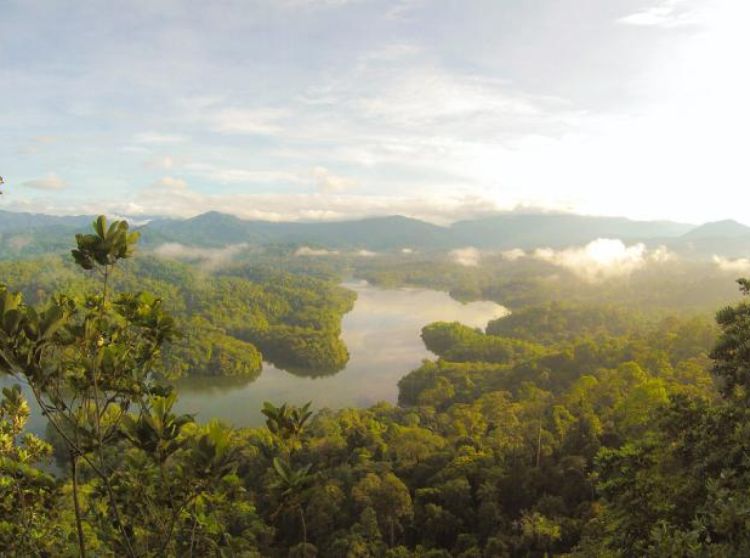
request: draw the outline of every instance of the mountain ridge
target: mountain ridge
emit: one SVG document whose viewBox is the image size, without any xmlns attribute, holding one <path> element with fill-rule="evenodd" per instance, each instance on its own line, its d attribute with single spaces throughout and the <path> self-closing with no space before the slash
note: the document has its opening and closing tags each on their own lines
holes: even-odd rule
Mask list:
<svg viewBox="0 0 750 558">
<path fill-rule="evenodd" d="M 258 245 L 283 244 L 344 250 L 363 249 L 378 251 L 395 251 L 405 249 L 428 250 L 450 250 L 470 246 L 485 250 L 530 249 L 546 247 L 556 249 L 584 245 L 599 238 L 620 239 L 627 243 L 642 242 L 652 247 L 663 245 L 679 253 L 702 256 L 716 254 L 735 256 L 750 254 L 750 227 L 733 220 L 726 220 L 695 225 L 664 220 L 652 221 L 633 220 L 623 217 L 591 216 L 568 213 L 534 213 L 508 212 L 472 219 L 464 219 L 448 225 L 440 225 L 398 214 L 334 221 L 270 221 L 245 219 L 228 213 L 210 211 L 185 219 L 154 217 L 141 225 L 135 217 L 135 227 L 142 232 L 144 245 L 150 247 L 171 243 L 210 248 L 238 244 Z M 0 210 L 0 256 L 6 257 L 23 252 L 27 244 L 35 247 L 27 253 L 39 253 L 59 245 L 56 240 L 71 233 L 87 230 L 93 216 L 58 216 Z"/>
<path fill-rule="evenodd" d="M 727 238 L 750 237 L 750 227 L 731 219 L 723 220 L 705 223 L 689 231 L 682 237 L 686 239 L 695 239 L 702 238 L 706 239 L 713 238 Z"/>
</svg>

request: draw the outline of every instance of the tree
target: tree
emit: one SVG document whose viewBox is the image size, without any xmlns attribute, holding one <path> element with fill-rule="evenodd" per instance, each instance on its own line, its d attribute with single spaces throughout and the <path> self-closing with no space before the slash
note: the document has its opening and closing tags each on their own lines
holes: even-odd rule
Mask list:
<svg viewBox="0 0 750 558">
<path fill-rule="evenodd" d="M 736 397 L 744 399 L 750 398 L 750 303 L 743 301 L 736 305 L 724 308 L 717 313 L 716 319 L 722 331 L 721 335 L 711 355 L 714 360 L 713 372 L 721 382 L 721 392 L 726 397 Z M 750 279 L 738 279 L 742 295 L 750 296 Z"/>
<path fill-rule="evenodd" d="M 24 304 L 22 296 L 0 286 L 0 371 L 23 380 L 28 384 L 43 413 L 67 447 L 80 555 L 86 556 L 83 516 L 78 487 L 79 465 L 81 460 L 102 484 L 119 537 L 120 552 L 135 557 L 132 532 L 123 516 L 111 480 L 117 464 L 107 454 L 119 438 L 122 420 L 133 405 L 145 410 L 150 406 L 149 395 L 163 394 L 163 388 L 153 383 L 153 374 L 161 362 L 161 347 L 176 335 L 174 320 L 163 311 L 160 299 L 144 293 L 123 294 L 112 300 L 110 289 L 110 277 L 118 261 L 131 257 L 139 233 L 131 233 L 125 221 L 115 221 L 108 228 L 106 218 L 102 215 L 93 224 L 94 234 L 76 234 L 77 249 L 72 252 L 76 265 L 101 276 L 100 290 L 81 300 L 62 295 L 53 297 L 44 310 L 38 311 Z"/>
<path fill-rule="evenodd" d="M 307 534 L 307 528 L 303 504 L 307 489 L 312 480 L 312 476 L 309 473 L 311 465 L 309 464 L 297 469 L 276 456 L 273 461 L 273 467 L 276 477 L 274 488 L 278 491 L 279 505 L 273 516 L 277 517 L 280 513 L 287 511 L 296 511 L 300 520 L 302 551 L 303 558 L 307 558 L 308 549 Z"/>
<path fill-rule="evenodd" d="M 606 506 L 598 522 L 598 531 L 583 542 L 583 553 L 601 553 L 603 549 L 616 550 L 628 555 L 671 556 L 744 556 L 750 552 L 749 522 L 750 510 L 750 465 L 747 458 L 750 453 L 750 411 L 747 406 L 750 368 L 750 307 L 744 299 L 737 305 L 723 309 L 716 315 L 721 334 L 712 355 L 714 360 L 713 371 L 720 381 L 723 399 L 716 404 L 704 398 L 691 398 L 683 394 L 672 395 L 669 406 L 658 409 L 650 431 L 630 438 L 620 448 L 605 448 L 598 454 L 598 487 Z M 742 295 L 750 295 L 750 281 L 740 280 Z"/>
<path fill-rule="evenodd" d="M 49 521 L 50 511 L 59 497 L 59 485 L 52 476 L 36 468 L 35 464 L 49 458 L 52 450 L 50 445 L 32 434 L 23 434 L 30 412 L 28 404 L 22 394 L 20 386 L 3 387 L 0 402 L 0 547 L 11 556 L 40 555 L 55 551 L 54 525 Z"/>
<path fill-rule="evenodd" d="M 261 411 L 266 418 L 266 425 L 270 432 L 276 436 L 286 447 L 290 453 L 291 452 L 301 447 L 301 438 L 306 424 L 313 414 L 310 410 L 311 402 L 306 403 L 303 407 L 297 407 L 293 405 L 282 404 L 279 408 L 269 402 L 265 402 Z"/>
<path fill-rule="evenodd" d="M 413 509 L 411 497 L 408 489 L 400 479 L 391 472 L 380 476 L 373 473 L 369 473 L 357 483 L 352 490 L 352 498 L 363 510 L 370 506 L 376 513 L 382 529 L 386 528 L 388 535 L 389 547 L 395 546 L 396 536 L 396 530 L 402 528 L 401 522 L 413 516 Z"/>
</svg>

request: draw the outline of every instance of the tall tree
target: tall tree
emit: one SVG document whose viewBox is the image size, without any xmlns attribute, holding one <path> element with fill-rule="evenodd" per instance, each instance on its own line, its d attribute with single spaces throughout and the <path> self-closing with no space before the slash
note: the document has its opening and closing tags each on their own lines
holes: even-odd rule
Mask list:
<svg viewBox="0 0 750 558">
<path fill-rule="evenodd" d="M 73 252 L 74 261 L 83 269 L 99 275 L 101 280 L 99 290 L 82 300 L 60 295 L 52 298 L 40 312 L 25 304 L 21 296 L 0 286 L 0 371 L 15 376 L 28 384 L 42 411 L 67 448 L 80 556 L 86 556 L 86 544 L 83 527 L 83 512 L 78 488 L 79 466 L 81 462 L 97 477 L 106 495 L 115 528 L 119 533 L 120 553 L 135 557 L 132 531 L 122 513 L 112 483 L 112 475 L 117 463 L 106 451 L 118 440 L 123 418 L 131 407 L 149 409 L 149 395 L 163 394 L 163 389 L 153 381 L 153 372 L 160 366 L 162 346 L 176 335 L 174 321 L 164 312 L 160 300 L 148 294 L 121 294 L 113 299 L 110 287 L 110 277 L 119 261 L 131 257 L 139 234 L 130 232 L 127 222 L 117 220 L 108 226 L 105 216 L 101 216 L 93 223 L 93 234 L 76 234 L 77 247 Z"/>
</svg>

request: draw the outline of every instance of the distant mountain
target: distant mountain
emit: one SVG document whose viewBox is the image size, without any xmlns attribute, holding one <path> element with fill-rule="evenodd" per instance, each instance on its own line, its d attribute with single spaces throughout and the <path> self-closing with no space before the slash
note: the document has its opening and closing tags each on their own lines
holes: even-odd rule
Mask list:
<svg viewBox="0 0 750 558">
<path fill-rule="evenodd" d="M 735 238 L 750 237 L 750 227 L 733 220 L 723 220 L 704 224 L 689 231 L 683 235 L 683 239 L 688 240 L 704 239 Z"/>
<path fill-rule="evenodd" d="M 154 247 L 169 241 L 193 246 L 214 247 L 245 243 L 252 245 L 287 244 L 345 250 L 366 249 L 376 251 L 392 251 L 408 248 L 420 250 L 447 250 L 468 246 L 491 250 L 500 250 L 516 248 L 529 249 L 544 247 L 558 248 L 583 245 L 598 238 L 617 238 L 629 243 L 644 242 L 651 246 L 663 244 L 685 256 L 709 257 L 715 254 L 730 257 L 750 257 L 750 228 L 735 221 L 723 221 L 696 226 L 668 221 L 636 221 L 623 218 L 541 213 L 534 214 L 506 213 L 484 218 L 457 222 L 449 226 L 441 226 L 402 216 L 377 217 L 337 222 L 273 222 L 242 219 L 232 215 L 215 212 L 208 212 L 189 219 L 150 218 L 147 223 L 137 225 L 146 246 Z M 0 211 L 0 258 L 18 257 L 68 249 L 74 232 L 87 231 L 93 216 L 77 216 L 65 217 Z"/>
<path fill-rule="evenodd" d="M 401 216 L 377 217 L 352 221 L 303 223 L 248 221 L 226 214 L 211 212 L 190 219 L 178 221 L 154 221 L 143 230 L 150 243 L 168 241 L 207 246 L 220 246 L 245 242 L 250 244 L 283 243 L 311 244 L 334 248 L 361 248 L 386 250 L 406 247 L 426 249 L 446 249 L 469 245 L 488 249 L 531 248 L 543 246 L 556 247 L 584 244 L 601 237 L 620 238 L 624 240 L 638 240 L 679 237 L 692 229 L 692 225 L 669 222 L 639 222 L 622 218 L 592 217 L 564 214 L 505 214 L 487 218 L 457 222 L 448 228 Z"/>
<path fill-rule="evenodd" d="M 694 226 L 664 221 L 633 221 L 622 218 L 553 214 L 522 215 L 510 213 L 482 219 L 458 222 L 447 228 L 402 216 L 376 217 L 354 221 L 303 223 L 273 223 L 265 221 L 246 221 L 230 215 L 212 212 L 181 221 L 156 221 L 145 228 L 145 235 L 157 234 L 159 239 L 205 246 L 216 246 L 241 243 L 259 244 L 281 242 L 320 245 L 332 248 L 352 247 L 384 250 L 407 247 L 427 249 L 442 249 L 470 246 L 492 249 L 550 247 L 559 247 L 583 244 L 602 237 L 636 240 L 680 237 Z"/>
<path fill-rule="evenodd" d="M 483 248 L 492 248 L 496 249 L 550 247 L 555 248 L 585 244 L 598 238 L 614 238 L 626 241 L 640 241 L 678 237 L 694 229 L 693 225 L 664 221 L 635 221 L 623 218 L 585 216 L 569 214 L 530 214 L 508 213 L 486 218 L 459 222 L 450 226 L 454 236 L 465 244 Z"/>
<path fill-rule="evenodd" d="M 302 223 L 255 221 L 246 221 L 233 216 L 215 212 L 210 212 L 184 221 L 155 221 L 144 228 L 144 236 L 149 243 L 168 241 L 205 246 L 221 246 L 229 244 L 247 243 L 251 244 L 284 243 L 306 244 L 336 248 L 365 248 L 381 250 L 406 247 L 440 248 L 451 244 L 450 232 L 446 228 L 402 216 L 377 217 L 351 221 Z"/>
<path fill-rule="evenodd" d="M 79 227 L 88 225 L 94 218 L 90 216 L 56 216 L 41 214 L 14 212 L 0 210 L 0 233 L 15 232 L 27 232 L 31 230 L 53 227 Z"/>
<path fill-rule="evenodd" d="M 154 220 L 143 227 L 144 239 L 150 243 L 160 243 L 166 241 L 202 246 L 222 246 L 246 242 L 263 243 L 263 238 L 256 238 L 253 222 L 243 220 L 234 216 L 217 212 L 208 212 L 192 218 L 183 220 L 171 219 Z"/>
<path fill-rule="evenodd" d="M 0 210 L 0 259 L 8 259 L 32 256 L 62 251 L 70 249 L 73 234 L 89 226 L 93 218 L 89 216 L 54 216 L 41 214 L 21 213 Z"/>
<path fill-rule="evenodd" d="M 667 243 L 670 249 L 684 256 L 701 258 L 710 257 L 717 255 L 732 258 L 750 258 L 750 227 L 732 220 L 725 220 L 705 224 L 695 228 L 684 235 Z"/>
</svg>

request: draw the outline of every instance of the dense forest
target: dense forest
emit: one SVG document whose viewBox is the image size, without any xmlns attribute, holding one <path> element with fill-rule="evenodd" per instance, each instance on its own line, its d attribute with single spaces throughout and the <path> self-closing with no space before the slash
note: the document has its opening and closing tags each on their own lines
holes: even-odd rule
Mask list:
<svg viewBox="0 0 750 558">
<path fill-rule="evenodd" d="M 472 266 L 459 265 L 446 255 L 429 254 L 407 258 L 382 258 L 378 261 L 357 262 L 356 274 L 374 284 L 386 287 L 412 286 L 448 291 L 458 301 L 493 300 L 514 310 L 555 302 L 566 304 L 625 306 L 652 315 L 660 313 L 664 315 L 690 312 L 711 313 L 715 308 L 729 303 L 735 298 L 734 279 L 738 271 L 721 269 L 710 259 L 675 258 L 662 262 L 653 262 L 631 273 L 597 276 L 581 275 L 585 268 L 574 269 L 566 268 L 533 258 L 510 259 L 500 253 L 483 253 L 480 265 Z"/>
<path fill-rule="evenodd" d="M 456 323 L 425 324 L 421 337 L 435 357 L 401 379 L 398 404 L 312 413 L 309 409 L 272 401 L 264 405 L 265 427 L 234 430 L 217 422 L 202 423 L 173 411 L 177 395 L 161 380 L 196 369 L 225 374 L 253 374 L 263 359 L 288 359 L 292 365 L 338 366 L 347 356 L 338 338 L 341 315 L 351 307 L 353 296 L 330 279 L 303 277 L 276 270 L 238 267 L 207 277 L 192 267 L 132 254 L 138 238 L 124 222 L 97 220 L 92 234 L 78 235 L 72 264 L 54 258 L 2 264 L 0 296 L 0 371 L 27 387 L 51 425 L 47 441 L 24 431 L 30 410 L 20 387 L 4 388 L 0 407 L 0 547 L 7 556 L 140 556 L 460 557 L 467 558 L 569 556 L 742 556 L 750 554 L 750 461 L 748 455 L 750 353 L 750 281 L 740 281 L 742 300 L 719 311 L 715 321 L 691 310 L 711 302 L 705 298 L 669 316 L 668 308 L 709 279 L 676 277 L 657 293 L 662 299 L 659 312 L 648 312 L 648 298 L 617 291 L 617 282 L 588 288 L 563 279 L 555 292 L 570 296 L 548 296 L 535 278 L 492 278 L 491 269 L 474 270 L 478 294 L 506 297 L 520 284 L 511 315 L 489 323 L 484 332 Z M 380 272 L 380 280 L 404 284 L 429 275 L 427 269 L 405 279 L 405 266 Z M 441 277 L 449 289 L 470 280 L 471 269 Z M 54 459 L 60 471 L 53 475 L 47 464 Z"/>
<path fill-rule="evenodd" d="M 340 338 L 342 316 L 352 308 L 356 294 L 339 286 L 331 278 L 316 278 L 267 268 L 236 266 L 229 271 L 217 274 L 173 260 L 144 255 L 124 263 L 110 278 L 111 286 L 118 291 L 147 291 L 158 297 L 177 322 L 181 335 L 164 353 L 169 365 L 163 371 L 171 380 L 186 374 L 243 376 L 249 379 L 259 375 L 264 360 L 294 372 L 310 375 L 331 373 L 341 369 L 348 360 L 347 350 Z M 83 297 L 97 290 L 97 278 L 90 273 L 82 275 L 69 260 L 52 254 L 40 258 L 0 262 L 0 276 L 9 289 L 21 292 L 29 304 L 39 304 L 54 293 L 63 292 L 72 297 Z"/>
</svg>

